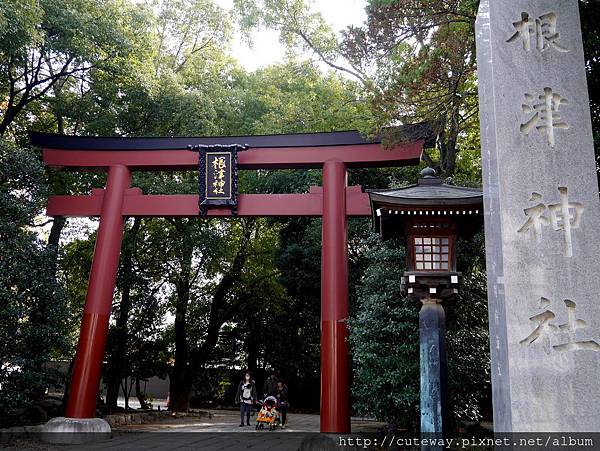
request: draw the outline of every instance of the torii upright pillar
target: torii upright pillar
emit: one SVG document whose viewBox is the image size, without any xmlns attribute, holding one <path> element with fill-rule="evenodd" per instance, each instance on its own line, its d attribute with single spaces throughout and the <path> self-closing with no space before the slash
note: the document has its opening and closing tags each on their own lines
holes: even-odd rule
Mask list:
<svg viewBox="0 0 600 451">
<path fill-rule="evenodd" d="M 128 167 L 118 165 L 109 168 L 105 193 L 103 199 L 99 226 L 80 332 L 66 412 L 68 418 L 95 418 L 96 404 L 107 335 L 118 266 L 124 225 L 122 210 L 125 193 L 129 185 L 131 176 Z"/>
<path fill-rule="evenodd" d="M 327 433 L 350 433 L 350 391 L 348 335 L 346 320 L 349 315 L 348 284 L 346 198 L 347 175 L 345 162 L 340 161 L 326 161 L 323 166 L 323 192 L 321 290 L 321 396 L 320 431 Z"/>
</svg>

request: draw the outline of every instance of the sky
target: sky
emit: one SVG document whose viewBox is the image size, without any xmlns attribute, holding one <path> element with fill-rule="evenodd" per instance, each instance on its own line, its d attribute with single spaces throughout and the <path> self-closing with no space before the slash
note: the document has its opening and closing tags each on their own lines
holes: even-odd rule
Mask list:
<svg viewBox="0 0 600 451">
<path fill-rule="evenodd" d="M 243 41 L 238 33 L 235 37 L 232 49 L 233 55 L 245 69 L 252 71 L 266 66 L 284 61 L 285 51 L 283 47 L 279 42 L 279 35 L 277 31 L 263 29 L 253 33 L 253 47 L 251 48 Z M 366 0 L 312 0 L 312 7 L 315 12 L 320 12 L 326 21 L 336 31 L 344 29 L 350 25 L 361 25 L 366 19 L 365 9 Z M 218 5 L 228 10 L 233 9 L 233 0 L 214 0 Z"/>
</svg>

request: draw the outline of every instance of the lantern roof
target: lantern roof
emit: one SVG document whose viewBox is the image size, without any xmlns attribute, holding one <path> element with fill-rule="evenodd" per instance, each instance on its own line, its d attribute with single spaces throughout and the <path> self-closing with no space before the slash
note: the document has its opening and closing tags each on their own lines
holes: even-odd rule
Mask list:
<svg viewBox="0 0 600 451">
<path fill-rule="evenodd" d="M 443 183 L 442 179 L 435 175 L 435 171 L 431 168 L 425 168 L 422 172 L 417 184 L 399 188 L 376 190 L 368 190 L 372 205 L 375 209 L 379 206 L 386 206 L 405 207 L 414 209 L 421 206 L 426 208 L 451 206 L 449 207 L 472 206 L 478 204 L 482 204 L 483 200 L 481 189 L 450 185 Z"/>
<path fill-rule="evenodd" d="M 399 188 L 376 190 L 367 190 L 370 197 L 371 208 L 375 231 L 381 234 L 383 238 L 395 236 L 404 236 L 406 221 L 422 220 L 437 221 L 441 220 L 448 221 L 455 224 L 458 234 L 462 236 L 472 236 L 481 226 L 483 218 L 483 195 L 480 189 L 445 184 L 441 178 L 437 177 L 435 171 L 431 168 L 425 168 L 422 172 L 417 184 Z"/>
</svg>

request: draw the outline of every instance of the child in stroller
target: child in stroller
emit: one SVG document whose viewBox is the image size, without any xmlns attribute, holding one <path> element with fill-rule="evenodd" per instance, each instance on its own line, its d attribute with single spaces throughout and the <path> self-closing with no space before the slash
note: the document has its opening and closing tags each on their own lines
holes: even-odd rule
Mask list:
<svg viewBox="0 0 600 451">
<path fill-rule="evenodd" d="M 280 414 L 277 408 L 277 399 L 273 396 L 268 396 L 262 403 L 261 408 L 258 414 L 256 421 L 256 430 L 263 429 L 268 426 L 269 430 L 272 431 L 280 427 L 281 423 L 281 419 Z"/>
</svg>

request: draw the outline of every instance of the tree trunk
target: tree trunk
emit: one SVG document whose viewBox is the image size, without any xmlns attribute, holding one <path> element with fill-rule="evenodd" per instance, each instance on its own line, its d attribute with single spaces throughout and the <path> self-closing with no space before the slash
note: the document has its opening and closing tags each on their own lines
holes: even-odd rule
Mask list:
<svg viewBox="0 0 600 451">
<path fill-rule="evenodd" d="M 0 124 L 0 137 L 4 136 L 4 135 L 15 118 L 17 113 L 13 105 L 9 104 L 5 111 L 4 115 Z"/>
<path fill-rule="evenodd" d="M 460 131 L 459 118 L 460 120 L 460 105 L 453 99 L 450 117 L 450 125 L 447 139 L 445 173 L 448 175 L 453 175 L 455 171 L 456 157 L 456 150 L 458 138 Z"/>
<path fill-rule="evenodd" d="M 177 294 L 177 300 L 175 322 L 175 339 L 176 343 L 175 362 L 170 381 L 170 403 L 169 410 L 174 411 L 188 411 L 190 394 L 195 376 L 208 360 L 212 354 L 218 342 L 219 332 L 223 324 L 232 317 L 235 307 L 226 303 L 227 296 L 240 276 L 245 265 L 249 243 L 252 235 L 252 220 L 245 220 L 244 225 L 244 233 L 241 246 L 236 255 L 230 269 L 223 277 L 217 286 L 211 304 L 207 329 L 206 338 L 200 347 L 190 352 L 185 329 L 185 316 L 189 299 L 191 266 L 193 246 L 191 235 L 188 230 L 181 230 L 184 246 L 180 261 L 182 268 L 190 262 L 185 271 L 181 271 L 181 275 L 187 278 L 176 280 Z"/>
<path fill-rule="evenodd" d="M 442 127 L 438 135 L 438 145 L 440 153 L 440 165 L 441 175 L 448 177 L 453 175 L 455 171 L 457 151 L 456 151 L 458 139 L 460 131 L 460 102 L 453 96 L 449 109 L 443 122 Z"/>
<path fill-rule="evenodd" d="M 135 253 L 138 235 L 142 222 L 142 218 L 136 217 L 131 228 L 126 236 L 126 243 L 123 250 L 121 266 L 119 276 L 121 280 L 122 293 L 118 316 L 114 328 L 114 348 L 110 355 L 111 356 L 107 366 L 107 390 L 106 403 L 110 413 L 117 410 L 117 406 L 118 395 L 122 377 L 128 373 L 125 368 L 128 363 L 126 357 L 128 336 L 127 325 L 129 318 L 132 304 L 131 297 L 131 290 L 133 278 L 133 257 Z"/>
<path fill-rule="evenodd" d="M 259 341 L 260 343 L 259 334 L 261 327 L 260 320 L 254 317 L 250 317 L 248 323 L 248 330 L 246 342 L 247 362 L 247 367 L 255 379 L 258 366 L 259 351 Z"/>
<path fill-rule="evenodd" d="M 186 318 L 191 286 L 190 281 L 194 245 L 191 236 L 189 223 L 179 219 L 175 221 L 177 231 L 181 240 L 181 251 L 179 257 L 180 271 L 174 278 L 176 289 L 176 303 L 174 327 L 175 333 L 175 357 L 173 369 L 170 376 L 170 386 L 169 397 L 170 401 L 169 410 L 176 412 L 187 412 L 189 408 L 189 400 L 193 379 L 189 369 L 189 346 L 187 341 Z"/>
<path fill-rule="evenodd" d="M 145 410 L 150 409 L 150 407 L 147 402 L 145 393 L 142 392 L 140 384 L 140 378 L 136 376 L 135 381 L 135 394 L 140 404 L 140 408 Z"/>
<path fill-rule="evenodd" d="M 169 410 L 173 412 L 189 412 L 189 403 L 193 382 L 191 374 L 187 368 L 176 370 L 174 367 L 170 380 L 169 406 Z"/>
<path fill-rule="evenodd" d="M 209 359 L 217 345 L 219 336 L 219 332 L 223 324 L 231 318 L 239 304 L 231 305 L 227 305 L 226 300 L 229 293 L 241 275 L 247 258 L 247 253 L 250 240 L 252 233 L 252 226 L 253 220 L 246 220 L 244 228 L 244 234 L 241 246 L 236 255 L 229 271 L 223 276 L 216 289 L 212 299 L 206 337 L 199 349 L 195 350 L 190 366 L 193 374 L 197 373 Z"/>
<path fill-rule="evenodd" d="M 67 221 L 67 217 L 55 216 L 53 219 L 52 225 L 48 239 L 47 247 L 51 252 L 51 264 L 53 269 L 53 273 L 56 277 L 57 266 L 58 268 L 59 245 L 62 232 Z M 66 183 L 65 174 L 53 168 L 47 167 L 45 169 L 46 176 L 51 195 L 61 195 L 68 194 Z"/>
<path fill-rule="evenodd" d="M 126 411 L 129 410 L 129 399 L 131 392 L 131 391 L 133 384 L 133 380 L 132 380 L 130 385 L 128 381 L 130 377 L 126 376 L 121 384 L 122 392 L 123 390 L 125 409 Z"/>
<path fill-rule="evenodd" d="M 50 255 L 49 257 L 51 260 L 52 274 L 56 277 L 57 270 L 58 266 L 59 244 L 62 231 L 66 223 L 67 217 L 58 216 L 53 219 L 52 225 L 48 239 L 47 246 L 50 251 Z"/>
<path fill-rule="evenodd" d="M 61 233 L 66 223 L 66 217 L 54 217 L 54 219 L 48 240 L 48 248 L 54 249 L 53 262 L 54 270 L 56 271 L 58 256 L 58 250 Z M 59 171 L 52 169 L 46 172 L 52 194 L 67 194 L 64 175 Z M 54 113 L 57 123 L 57 133 L 61 135 L 65 135 L 64 118 L 55 108 Z M 53 89 L 55 97 L 59 97 L 66 79 L 59 81 L 53 85 Z M 51 74 L 53 74 L 51 69 Z"/>
<path fill-rule="evenodd" d="M 68 402 L 71 380 L 74 363 L 74 355 L 70 360 L 68 368 L 68 371 L 65 377 L 65 385 L 62 400 L 63 405 L 66 409 L 67 402 Z"/>
</svg>

